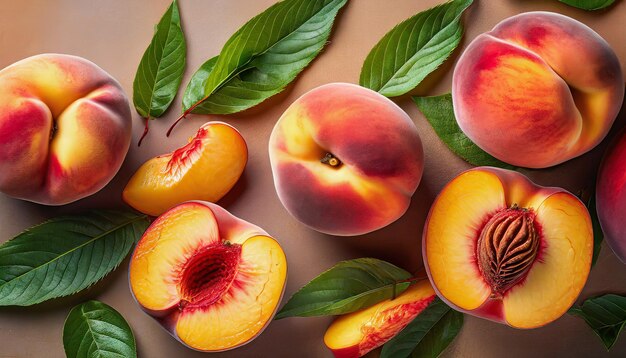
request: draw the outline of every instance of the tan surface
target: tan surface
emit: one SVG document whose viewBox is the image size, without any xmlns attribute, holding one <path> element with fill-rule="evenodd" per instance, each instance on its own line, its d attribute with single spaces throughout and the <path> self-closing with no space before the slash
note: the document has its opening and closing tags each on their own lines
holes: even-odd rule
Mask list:
<svg viewBox="0 0 626 358">
<path fill-rule="evenodd" d="M 449 179 L 469 166 L 446 149 L 407 95 L 394 100 L 414 119 L 425 145 L 426 163 L 424 177 L 407 214 L 391 226 L 363 237 L 335 238 L 308 230 L 289 216 L 276 197 L 270 173 L 267 143 L 273 124 L 289 104 L 305 91 L 322 84 L 336 81 L 357 82 L 361 65 L 369 50 L 383 34 L 399 21 L 442 1 L 432 0 L 351 0 L 340 15 L 329 45 L 316 61 L 283 93 L 244 113 L 220 118 L 237 127 L 246 138 L 250 151 L 249 162 L 243 177 L 232 192 L 220 203 L 233 213 L 263 227 L 280 241 L 284 248 L 290 265 L 286 297 L 317 274 L 342 259 L 371 256 L 387 260 L 413 271 L 421 266 L 420 235 L 429 206 L 438 192 Z M 59 52 L 83 56 L 97 63 L 118 79 L 130 95 L 137 65 L 152 35 L 152 29 L 168 5 L 168 0 L 97 1 L 93 0 L 0 0 L 0 69 L 27 56 L 45 52 Z M 0 357 L 63 357 L 61 335 L 64 319 L 72 306 L 88 299 L 99 299 L 118 309 L 134 328 L 141 357 L 203 357 L 174 341 L 154 320 L 141 312 L 131 297 L 127 281 L 127 264 L 126 260 L 118 270 L 90 289 L 77 295 L 28 308 L 0 308 Z M 469 316 L 460 334 L 444 355 L 448 357 L 575 357 L 626 356 L 626 339 L 623 335 L 610 354 L 606 354 L 599 340 L 582 320 L 567 315 L 546 327 L 529 331 L 520 331 Z M 94 196 L 64 207 L 51 208 L 16 200 L 0 195 L 0 241 L 5 241 L 25 228 L 62 213 L 74 213 L 86 208 L 121 207 L 121 190 L 136 168 L 148 158 L 178 147 L 206 121 L 218 117 L 192 116 L 177 127 L 172 138 L 166 140 L 164 134 L 180 110 L 180 95 L 171 110 L 161 119 L 151 123 L 153 129 L 140 149 L 135 146 L 144 124 L 134 111 L 133 145 L 121 172 L 106 188 Z M 272 4 L 275 0 L 182 0 L 180 7 L 188 44 L 188 63 L 182 86 L 203 61 L 217 54 L 227 38 L 247 20 Z M 568 7 L 553 0 L 482 0 L 475 3 L 465 15 L 466 35 L 462 45 L 506 17 L 525 11 L 536 10 L 558 11 L 583 21 L 612 43 L 626 71 L 626 1 L 621 0 L 607 12 L 589 13 Z M 240 349 L 214 356 L 233 357 L 330 357 L 321 339 L 331 318 L 292 318 L 275 322 L 255 341 Z M 544 185 L 560 185 L 574 192 L 591 182 L 605 144 L 588 154 L 553 169 L 527 172 L 533 180 Z M 626 293 L 626 267 L 604 246 L 598 263 L 592 272 L 582 298 L 608 291 Z M 440 94 L 450 90 L 452 65 L 458 56 L 458 50 L 441 70 L 430 76 L 413 94 Z M 618 126 L 626 121 L 624 110 Z"/>
</svg>

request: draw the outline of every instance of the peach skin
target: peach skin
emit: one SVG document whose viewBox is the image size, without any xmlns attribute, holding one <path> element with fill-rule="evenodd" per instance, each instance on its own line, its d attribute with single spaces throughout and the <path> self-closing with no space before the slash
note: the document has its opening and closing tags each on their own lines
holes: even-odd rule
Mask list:
<svg viewBox="0 0 626 358">
<path fill-rule="evenodd" d="M 130 261 L 129 278 L 132 294 L 142 309 L 156 320 L 174 337 L 185 345 L 195 350 L 216 352 L 235 348 L 251 341 L 262 332 L 272 319 L 283 294 L 287 275 L 287 262 L 281 246 L 262 229 L 236 217 L 217 205 L 207 202 L 194 201 L 178 205 L 157 218 L 145 232 L 136 247 Z"/>
<path fill-rule="evenodd" d="M 391 223 L 404 214 L 421 179 L 423 168 L 423 149 L 416 127 L 406 113 L 390 100 L 375 92 L 356 85 L 344 83 L 332 83 L 313 89 L 296 100 L 283 114 L 273 129 L 269 144 L 270 160 L 276 189 L 279 199 L 290 214 L 309 227 L 324 233 L 336 235 L 356 235 L 374 231 Z"/>
<path fill-rule="evenodd" d="M 427 218 L 422 240 L 424 262 L 431 282 L 438 295 L 452 307 L 460 311 L 515 327 L 528 329 L 543 326 L 559 318 L 570 308 L 582 290 L 590 270 L 593 250 L 593 233 L 589 212 L 580 200 L 563 189 L 537 186 L 520 173 L 491 167 L 478 167 L 461 174 L 446 185 L 433 204 Z"/>
<path fill-rule="evenodd" d="M 596 207 L 599 221 L 601 225 L 606 241 L 620 260 L 626 264 L 626 227 L 624 224 L 624 213 L 626 213 L 626 131 L 623 130 L 620 135 L 607 150 L 605 154 L 598 174 L 596 188 Z"/>
<path fill-rule="evenodd" d="M 0 71 L 0 191 L 12 197 L 49 205 L 61 205 L 83 198 L 96 192 L 105 186 L 119 170 L 130 145 L 131 127 L 131 115 L 127 97 L 116 80 L 95 64 L 80 57 L 58 54 L 43 54 L 24 59 L 9 66 Z"/>
<path fill-rule="evenodd" d="M 624 97 L 624 81 L 619 60 L 607 42 L 586 25 L 560 14 L 545 12 L 530 12 L 514 16 L 501 22 L 491 31 L 475 38 L 460 57 L 453 73 L 452 95 L 455 115 L 459 126 L 468 137 L 482 149 L 496 158 L 513 165 L 531 168 L 543 168 L 555 165 L 581 155 L 595 147 L 606 136 L 618 113 Z"/>
<path fill-rule="evenodd" d="M 123 200 L 137 210 L 153 216 L 158 216 L 173 206 L 189 200 L 201 200 L 215 202 L 222 198 L 235 184 L 242 174 L 247 162 L 247 148 L 245 140 L 235 128 L 223 122 L 208 122 L 202 126 L 186 145 L 170 153 L 158 156 L 144 163 L 131 178 L 123 192 Z"/>
<path fill-rule="evenodd" d="M 364 309 L 338 317 L 328 328 L 324 337 L 324 343 L 332 351 L 335 358 L 358 358 L 381 346 L 392 338 L 402 330 L 430 304 L 436 297 L 435 292 L 427 279 L 414 284 L 393 300 L 386 300 Z"/>
</svg>

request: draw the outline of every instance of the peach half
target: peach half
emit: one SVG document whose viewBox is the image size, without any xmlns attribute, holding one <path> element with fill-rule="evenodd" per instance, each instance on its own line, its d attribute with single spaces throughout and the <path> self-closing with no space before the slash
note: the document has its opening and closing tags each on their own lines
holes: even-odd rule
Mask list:
<svg viewBox="0 0 626 358">
<path fill-rule="evenodd" d="M 383 345 L 401 331 L 433 301 L 436 295 L 427 279 L 414 284 L 396 298 L 380 302 L 370 307 L 338 317 L 329 327 L 326 332 L 324 338 L 325 345 L 331 350 L 336 358 L 357 358 Z"/>
<path fill-rule="evenodd" d="M 281 246 L 263 230 L 256 226 L 237 218 L 222 208 L 212 203 L 196 201 L 181 204 L 168 211 L 155 220 L 146 231 L 137 245 L 131 259 L 129 277 L 131 291 L 141 308 L 155 319 L 178 340 L 190 348 L 202 351 L 221 351 L 235 348 L 249 342 L 262 332 L 274 315 L 283 293 L 287 274 L 287 262 Z"/>
<path fill-rule="evenodd" d="M 168 154 L 161 155 L 149 160 L 141 166 L 129 181 L 123 192 L 123 200 L 134 208 L 146 214 L 157 216 L 176 205 L 189 200 L 200 200 L 215 202 L 222 198 L 235 184 L 242 174 L 247 162 L 247 148 L 245 140 L 235 128 L 223 122 L 208 122 L 202 126 L 186 145 Z"/>
<path fill-rule="evenodd" d="M 606 241 L 620 260 L 626 264 L 626 225 L 624 225 L 624 213 L 626 213 L 626 131 L 622 131 L 620 135 L 607 150 L 601 165 L 598 175 L 596 187 L 596 207 L 599 221 L 601 225 Z"/>
<path fill-rule="evenodd" d="M 528 12 L 506 19 L 495 26 L 493 30 L 475 38 L 460 57 L 453 73 L 452 95 L 455 115 L 459 126 L 470 139 L 486 152 L 507 163 L 528 168 L 542 168 L 555 165 L 581 155 L 595 147 L 606 136 L 618 113 L 624 98 L 624 80 L 619 60 L 607 42 L 589 27 L 567 16 L 548 12 Z"/>
<path fill-rule="evenodd" d="M 556 320 L 570 308 L 583 288 L 590 270 L 593 250 L 593 233 L 589 212 L 579 199 L 563 189 L 537 186 L 520 173 L 489 167 L 479 167 L 462 173 L 446 185 L 435 201 L 427 218 L 423 236 L 423 257 L 430 280 L 440 297 L 457 310 L 519 328 L 533 328 L 542 326 Z"/>
<path fill-rule="evenodd" d="M 331 83 L 311 90 L 293 102 L 277 122 L 270 137 L 269 152 L 275 187 L 280 200 L 290 214 L 304 224 L 320 232 L 336 235 L 359 235 L 379 229 L 391 223 L 404 214 L 421 179 L 423 168 L 423 148 L 415 125 L 404 111 L 390 100 L 373 91 L 356 85 L 344 83 Z"/>
<path fill-rule="evenodd" d="M 62 205 L 78 200 L 99 191 L 115 176 L 122 164 L 129 148 L 131 136 L 131 115 L 127 96 L 117 81 L 97 65 L 80 57 L 61 54 L 41 54 L 18 61 L 0 71 L 0 191 L 12 197 L 48 205 Z"/>
</svg>

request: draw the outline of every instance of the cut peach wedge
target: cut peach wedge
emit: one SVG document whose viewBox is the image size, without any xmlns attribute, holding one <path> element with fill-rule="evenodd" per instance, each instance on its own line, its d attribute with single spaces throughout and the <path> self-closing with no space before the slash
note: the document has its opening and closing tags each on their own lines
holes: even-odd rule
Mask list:
<svg viewBox="0 0 626 358">
<path fill-rule="evenodd" d="M 336 358 L 357 358 L 381 346 L 402 330 L 432 302 L 436 295 L 428 280 L 423 280 L 411 286 L 396 298 L 380 302 L 370 307 L 338 317 L 329 327 L 326 332 L 324 338 L 325 345 L 331 350 Z"/>
<path fill-rule="evenodd" d="M 123 192 L 123 198 L 125 202 L 137 210 L 149 215 L 158 216 L 173 206 L 189 200 L 200 200 L 216 202 L 224 196 L 235 184 L 242 174 L 247 162 L 247 148 L 245 140 L 235 128 L 223 122 L 208 122 L 202 126 L 186 145 L 170 153 L 155 157 L 143 164 L 131 178 Z"/>
<path fill-rule="evenodd" d="M 187 202 L 172 208 L 154 221 L 141 238 L 131 258 L 129 280 L 132 293 L 142 309 L 152 316 L 179 341 L 191 348 L 202 351 L 219 351 L 231 349 L 249 342 L 262 332 L 274 315 L 283 293 L 287 274 L 286 258 L 279 244 L 260 228 L 235 217 L 217 205 L 206 202 Z"/>
<path fill-rule="evenodd" d="M 589 213 L 580 200 L 563 189 L 537 186 L 520 173 L 489 167 L 480 167 L 462 173 L 446 185 L 433 204 L 426 222 L 423 237 L 423 256 L 428 275 L 439 296 L 450 305 L 460 311 L 506 324 L 516 328 L 535 328 L 554 321 L 569 309 L 583 288 L 590 270 L 593 247 L 593 233 Z"/>
</svg>

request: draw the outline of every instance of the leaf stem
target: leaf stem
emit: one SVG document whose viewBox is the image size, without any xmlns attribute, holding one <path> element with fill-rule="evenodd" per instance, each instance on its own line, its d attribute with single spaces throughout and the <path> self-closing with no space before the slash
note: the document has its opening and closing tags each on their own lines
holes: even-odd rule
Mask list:
<svg viewBox="0 0 626 358">
<path fill-rule="evenodd" d="M 138 142 L 138 147 L 140 147 L 143 140 L 146 136 L 148 134 L 149 128 L 149 121 L 152 119 L 148 116 L 145 121 L 145 124 L 143 133 Z"/>
</svg>

